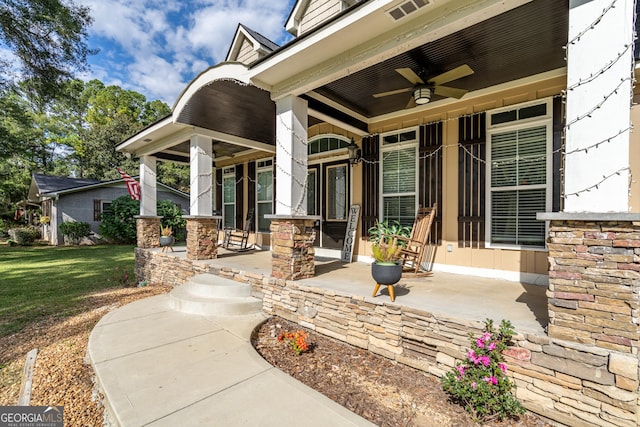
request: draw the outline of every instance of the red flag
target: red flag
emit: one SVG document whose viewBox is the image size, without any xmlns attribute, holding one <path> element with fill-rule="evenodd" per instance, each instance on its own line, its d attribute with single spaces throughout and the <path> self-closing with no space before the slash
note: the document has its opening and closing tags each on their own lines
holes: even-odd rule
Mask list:
<svg viewBox="0 0 640 427">
<path fill-rule="evenodd" d="M 140 200 L 140 184 L 128 174 L 124 172 L 121 168 L 117 167 L 116 169 L 121 175 L 125 182 L 128 191 L 130 195 L 133 200 Z"/>
</svg>

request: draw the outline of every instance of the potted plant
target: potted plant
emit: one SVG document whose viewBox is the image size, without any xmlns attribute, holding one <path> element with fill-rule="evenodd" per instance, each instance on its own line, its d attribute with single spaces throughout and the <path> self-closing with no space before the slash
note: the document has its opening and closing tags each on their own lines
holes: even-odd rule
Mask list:
<svg viewBox="0 0 640 427">
<path fill-rule="evenodd" d="M 402 278 L 402 266 L 399 261 L 402 248 L 394 241 L 382 236 L 379 240 L 379 242 L 372 245 L 372 252 L 374 259 L 372 266 L 372 276 L 376 283 L 373 295 L 375 297 L 381 285 L 386 285 L 392 302 L 395 298 L 393 285 L 397 283 Z"/>
<path fill-rule="evenodd" d="M 160 228 L 161 232 L 160 241 L 160 245 L 164 253 L 167 247 L 173 251 L 172 247 L 175 241 L 175 237 L 172 235 L 173 231 L 171 226 L 163 226 L 161 223 Z"/>
</svg>

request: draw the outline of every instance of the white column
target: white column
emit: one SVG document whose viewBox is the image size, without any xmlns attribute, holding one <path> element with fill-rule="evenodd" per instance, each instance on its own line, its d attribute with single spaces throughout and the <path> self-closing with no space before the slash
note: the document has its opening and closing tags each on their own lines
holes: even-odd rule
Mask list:
<svg viewBox="0 0 640 427">
<path fill-rule="evenodd" d="M 157 216 L 157 191 L 156 168 L 156 158 L 151 156 L 146 155 L 141 157 L 140 158 L 140 184 L 141 188 L 140 205 L 140 216 Z"/>
<path fill-rule="evenodd" d="M 307 169 L 307 127 L 308 121 L 307 102 L 299 97 L 289 96 L 276 102 L 276 215 L 297 216 L 303 216 L 307 215 L 306 191 Z"/>
<path fill-rule="evenodd" d="M 211 216 L 213 209 L 212 205 L 213 197 L 213 186 L 214 180 L 212 172 L 213 152 L 211 138 L 206 137 L 199 135 L 191 136 L 190 143 L 190 215 L 197 216 Z"/>
<path fill-rule="evenodd" d="M 632 91 L 633 24 L 634 0 L 618 0 L 612 8 L 610 0 L 570 0 L 568 45 L 567 52 L 566 145 L 565 176 L 565 212 L 627 212 L 629 208 L 629 141 L 630 107 Z"/>
</svg>

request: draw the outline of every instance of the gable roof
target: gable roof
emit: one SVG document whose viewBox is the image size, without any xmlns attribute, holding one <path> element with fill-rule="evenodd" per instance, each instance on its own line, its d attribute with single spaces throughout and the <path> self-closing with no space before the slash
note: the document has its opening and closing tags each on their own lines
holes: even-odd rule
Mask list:
<svg viewBox="0 0 640 427">
<path fill-rule="evenodd" d="M 74 178 L 55 176 L 50 176 L 42 174 L 33 174 L 33 180 L 37 187 L 38 193 L 44 193 L 88 185 L 96 184 L 100 182 L 100 180 L 87 178 Z"/>
<path fill-rule="evenodd" d="M 279 45 L 257 32 L 239 23 L 238 26 L 226 57 L 226 61 L 236 61 L 241 48 L 242 44 L 245 39 L 251 42 L 253 46 L 253 51 L 257 52 L 261 57 L 279 48 Z"/>
</svg>

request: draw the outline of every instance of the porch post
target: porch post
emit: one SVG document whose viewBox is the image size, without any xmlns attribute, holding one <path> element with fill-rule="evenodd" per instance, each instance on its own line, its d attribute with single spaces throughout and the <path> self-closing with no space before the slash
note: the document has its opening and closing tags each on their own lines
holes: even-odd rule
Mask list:
<svg viewBox="0 0 640 427">
<path fill-rule="evenodd" d="M 538 219 L 550 221 L 548 245 L 549 253 L 549 289 L 548 294 L 549 336 L 614 351 L 634 354 L 627 366 L 634 375 L 616 375 L 616 386 L 635 392 L 638 386 L 637 359 L 640 346 L 640 239 L 639 214 L 629 213 L 629 154 L 630 102 L 632 94 L 632 73 L 634 0 L 619 0 L 613 4 L 608 0 L 570 0 L 568 47 L 568 74 L 567 83 L 564 212 L 538 214 Z"/>
<path fill-rule="evenodd" d="M 160 217 L 157 216 L 157 208 L 156 204 L 157 198 L 156 165 L 156 158 L 151 156 L 145 155 L 140 158 L 140 169 L 139 167 L 141 193 L 140 198 L 140 215 L 136 217 L 136 226 L 137 246 L 141 248 L 148 248 L 159 247 L 160 243 Z"/>
<path fill-rule="evenodd" d="M 316 218 L 307 216 L 306 202 L 307 164 L 307 127 L 308 123 L 307 102 L 299 97 L 290 96 L 276 101 L 276 213 L 267 217 L 271 219 L 272 267 L 272 277 L 288 280 L 294 280 L 312 277 L 315 273 L 314 254 L 313 243 L 315 239 L 313 224 Z"/>
<path fill-rule="evenodd" d="M 632 93 L 634 40 L 633 16 L 634 12 L 634 0 L 618 0 L 613 8 L 610 0 L 570 0 L 568 45 L 567 50 L 566 133 L 565 184 L 565 212 L 627 212 L 629 208 L 629 152 L 630 110 Z"/>
<path fill-rule="evenodd" d="M 213 156 L 212 139 L 201 135 L 193 135 L 190 140 L 190 215 L 186 217 L 187 241 L 186 239 L 187 259 L 198 260 L 213 259 L 217 257 L 217 239 L 218 233 L 217 218 L 213 217 L 213 202 L 214 180 L 212 170 Z"/>
</svg>

